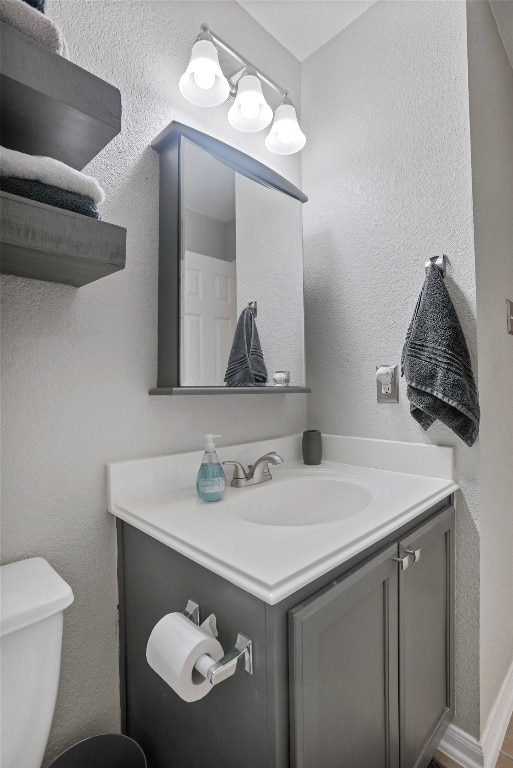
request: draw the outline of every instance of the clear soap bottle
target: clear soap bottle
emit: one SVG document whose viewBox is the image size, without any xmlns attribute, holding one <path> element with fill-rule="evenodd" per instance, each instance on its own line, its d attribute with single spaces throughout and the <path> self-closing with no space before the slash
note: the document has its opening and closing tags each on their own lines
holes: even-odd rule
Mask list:
<svg viewBox="0 0 513 768">
<path fill-rule="evenodd" d="M 199 471 L 197 476 L 196 485 L 198 497 L 205 501 L 210 502 L 218 501 L 223 498 L 226 488 L 226 479 L 223 468 L 216 453 L 214 439 L 222 435 L 207 434 L 205 437 L 205 451 Z"/>
</svg>

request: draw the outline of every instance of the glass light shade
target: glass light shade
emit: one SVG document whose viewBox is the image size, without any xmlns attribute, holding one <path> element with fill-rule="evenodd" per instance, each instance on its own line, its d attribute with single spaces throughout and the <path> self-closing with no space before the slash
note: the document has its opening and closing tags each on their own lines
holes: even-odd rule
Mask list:
<svg viewBox="0 0 513 768">
<path fill-rule="evenodd" d="M 193 46 L 190 62 L 185 72 L 180 79 L 179 84 L 180 91 L 187 100 L 196 106 L 213 107 L 223 103 L 227 98 L 231 88 L 220 67 L 216 48 L 210 40 L 199 40 Z"/>
<path fill-rule="evenodd" d="M 244 76 L 239 80 L 236 98 L 228 113 L 228 119 L 231 125 L 238 130 L 244 132 L 257 132 L 268 126 L 272 119 L 272 110 L 265 100 L 262 90 L 261 83 L 257 76 L 249 74 Z"/>
<path fill-rule="evenodd" d="M 299 151 L 305 146 L 306 138 L 300 127 L 298 122 L 295 108 L 290 104 L 281 104 L 276 110 L 273 124 L 265 142 L 267 149 L 274 153 L 282 155 L 288 155 Z"/>
</svg>

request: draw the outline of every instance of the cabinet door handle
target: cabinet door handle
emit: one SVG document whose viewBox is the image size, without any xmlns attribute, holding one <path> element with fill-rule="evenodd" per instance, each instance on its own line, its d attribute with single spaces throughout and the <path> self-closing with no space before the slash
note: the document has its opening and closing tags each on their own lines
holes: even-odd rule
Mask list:
<svg viewBox="0 0 513 768">
<path fill-rule="evenodd" d="M 421 548 L 419 548 L 415 550 L 405 550 L 407 554 L 411 556 L 413 558 L 413 562 L 416 563 L 420 560 L 421 556 Z"/>
<path fill-rule="evenodd" d="M 393 557 L 392 559 L 396 562 L 398 562 L 402 571 L 406 570 L 409 566 L 409 554 L 407 554 L 403 557 Z"/>
</svg>

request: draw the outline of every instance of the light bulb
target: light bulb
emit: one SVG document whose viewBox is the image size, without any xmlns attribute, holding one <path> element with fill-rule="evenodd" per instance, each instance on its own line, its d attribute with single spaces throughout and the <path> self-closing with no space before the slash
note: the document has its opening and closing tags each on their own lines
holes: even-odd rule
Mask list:
<svg viewBox="0 0 513 768">
<path fill-rule="evenodd" d="M 245 94 L 243 98 L 240 99 L 240 105 L 241 115 L 248 120 L 253 120 L 257 117 L 259 110 L 260 105 L 257 99 L 253 98 L 248 94 Z"/>
<path fill-rule="evenodd" d="M 279 124 L 277 128 L 277 135 L 279 141 L 287 144 L 293 140 L 294 136 L 294 123 L 290 120 L 282 120 Z"/>
<path fill-rule="evenodd" d="M 254 132 L 259 131 L 266 127 L 272 121 L 272 111 L 265 99 L 262 92 L 261 82 L 257 76 L 252 74 L 247 74 L 240 78 L 237 88 L 237 95 L 233 104 L 228 113 L 228 119 L 231 125 L 238 130 L 245 132 Z"/>
<path fill-rule="evenodd" d="M 217 51 L 213 43 L 207 39 L 200 39 L 193 45 L 190 62 L 185 72 L 179 80 L 179 89 L 183 96 L 190 102 L 198 106 L 213 107 L 223 103 L 229 95 L 230 86 L 221 69 L 219 63 Z"/>
<path fill-rule="evenodd" d="M 298 123 L 295 108 L 286 98 L 284 101 L 276 110 L 273 124 L 265 142 L 266 147 L 274 153 L 284 155 L 293 154 L 303 148 L 306 142 L 306 138 L 301 129 Z"/>
<path fill-rule="evenodd" d="M 207 67 L 203 68 L 203 67 L 195 71 L 193 75 L 195 82 L 200 89 L 206 90 L 212 88 L 215 82 L 215 74 L 212 70 Z"/>
</svg>

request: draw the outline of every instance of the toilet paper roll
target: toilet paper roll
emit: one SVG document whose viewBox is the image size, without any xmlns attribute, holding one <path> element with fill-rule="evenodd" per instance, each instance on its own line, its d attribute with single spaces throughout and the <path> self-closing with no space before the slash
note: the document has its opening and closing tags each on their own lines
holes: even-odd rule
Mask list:
<svg viewBox="0 0 513 768">
<path fill-rule="evenodd" d="M 195 670 L 201 674 L 205 678 L 207 678 L 209 670 L 215 663 L 214 659 L 210 656 L 205 654 L 198 658 L 194 666 Z"/>
<path fill-rule="evenodd" d="M 212 633 L 211 627 L 216 625 L 210 616 L 199 628 L 181 613 L 170 613 L 163 617 L 154 627 L 147 643 L 146 656 L 149 665 L 185 702 L 192 702 L 201 699 L 213 688 L 201 673 L 194 668 L 201 656 L 207 655 L 215 662 L 220 660 L 223 655 L 223 648 Z M 202 659 L 199 666 L 203 669 L 207 667 L 206 660 Z"/>
</svg>

